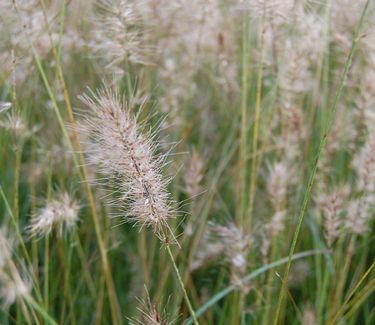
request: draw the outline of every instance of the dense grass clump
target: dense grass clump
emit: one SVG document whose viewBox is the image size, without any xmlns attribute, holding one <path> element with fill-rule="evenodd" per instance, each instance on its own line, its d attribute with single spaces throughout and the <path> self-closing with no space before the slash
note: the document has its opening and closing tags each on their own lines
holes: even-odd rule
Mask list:
<svg viewBox="0 0 375 325">
<path fill-rule="evenodd" d="M 0 324 L 293 324 L 375 324 L 375 260 L 374 241 L 375 183 L 375 9 L 373 1 L 247 0 L 181 0 L 98 0 L 92 1 L 18 0 L 0 2 L 0 259 Z"/>
</svg>

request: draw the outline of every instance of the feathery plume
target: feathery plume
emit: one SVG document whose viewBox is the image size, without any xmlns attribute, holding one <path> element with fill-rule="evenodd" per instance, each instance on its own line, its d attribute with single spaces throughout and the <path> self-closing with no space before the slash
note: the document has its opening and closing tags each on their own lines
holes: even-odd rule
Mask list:
<svg viewBox="0 0 375 325">
<path fill-rule="evenodd" d="M 357 185 L 359 191 L 364 192 L 370 193 L 375 191 L 375 154 L 374 156 L 375 148 L 375 131 L 371 131 L 364 146 L 361 149 L 358 154 L 354 157 L 353 162 L 353 166 L 358 176 Z"/>
<path fill-rule="evenodd" d="M 147 28 L 146 21 L 142 18 L 143 7 L 148 4 L 142 1 L 107 0 L 101 0 L 98 4 L 99 10 L 94 19 L 93 40 L 90 45 L 94 52 L 105 59 L 108 63 L 108 66 L 113 66 L 121 63 L 125 61 L 138 64 L 144 64 L 148 61 L 149 53 L 145 37 Z"/>
<path fill-rule="evenodd" d="M 59 236 L 61 235 L 64 228 L 68 231 L 72 229 L 77 223 L 79 219 L 78 213 L 80 208 L 79 204 L 70 197 L 68 193 L 61 193 L 58 198 L 47 202 L 45 206 L 39 210 L 37 214 L 33 215 L 28 226 L 27 225 L 26 230 L 31 237 L 39 237 L 47 235 L 51 232 L 53 228 L 57 228 Z"/>
<path fill-rule="evenodd" d="M 307 325 L 316 325 L 317 323 L 317 317 L 316 312 L 313 306 L 309 304 L 308 304 L 303 308 L 302 323 L 302 324 Z"/>
<path fill-rule="evenodd" d="M 368 223 L 371 216 L 369 209 L 371 205 L 369 200 L 367 196 L 365 196 L 354 200 L 349 203 L 348 208 L 347 216 L 345 222 L 345 227 L 352 233 L 358 235 L 362 235 L 367 231 L 369 227 Z"/>
<path fill-rule="evenodd" d="M 81 101 L 91 109 L 91 114 L 81 126 L 80 131 L 88 137 L 88 155 L 89 161 L 96 166 L 103 174 L 119 178 L 121 197 L 117 204 L 124 209 L 126 221 L 134 221 L 142 226 L 151 226 L 155 234 L 163 241 L 168 240 L 166 232 L 169 232 L 175 240 L 167 221 L 171 216 L 171 203 L 166 187 L 170 179 L 165 179 L 162 174 L 162 169 L 165 163 L 166 155 L 157 155 L 158 145 L 155 140 L 155 132 L 142 132 L 145 128 L 137 122 L 137 117 L 131 115 L 131 108 L 119 97 L 118 93 L 107 88 L 103 88 L 96 93 L 86 94 L 80 97 Z"/>
<path fill-rule="evenodd" d="M 38 126 L 34 126 L 34 127 L 30 129 L 26 124 L 24 120 L 20 115 L 8 113 L 5 117 L 4 120 L 0 120 L 0 128 L 2 128 L 13 133 L 18 136 L 25 139 L 29 137 L 38 131 Z"/>
<path fill-rule="evenodd" d="M 59 26 L 58 18 L 61 6 L 58 1 L 45 1 L 45 13 L 39 0 L 28 0 L 26 1 L 0 1 L 0 28 L 2 32 L 0 46 L 0 64 L 3 70 L 4 76 L 8 78 L 12 74 L 17 85 L 23 83 L 29 75 L 33 72 L 36 65 L 33 64 L 33 52 L 30 48 L 30 42 L 41 58 L 46 58 L 52 48 L 51 42 L 61 41 L 62 48 L 67 52 L 74 48 L 83 47 L 83 42 L 78 33 L 78 29 L 72 29 L 72 25 L 69 18 L 64 24 L 66 28 L 64 33 L 60 35 L 58 30 Z M 73 56 L 64 55 L 60 58 L 65 61 Z M 77 2 L 75 0 L 73 5 L 70 4 L 68 10 Z M 72 17 L 71 12 L 65 16 Z M 44 14 L 46 14 L 48 20 L 47 24 Z"/>
<path fill-rule="evenodd" d="M 7 232 L 5 228 L 0 228 L 0 297 L 1 303 L 4 308 L 7 308 L 13 304 L 17 298 L 23 299 L 21 298 L 28 296 L 31 290 L 31 281 L 27 278 L 25 274 L 21 274 L 20 272 L 12 260 L 13 250 L 15 241 Z"/>
<path fill-rule="evenodd" d="M 323 213 L 324 221 L 325 236 L 328 246 L 331 247 L 333 243 L 338 237 L 340 235 L 343 218 L 342 214 L 346 208 L 345 203 L 350 193 L 350 186 L 345 185 L 336 189 L 332 192 L 328 194 L 324 194 L 319 196 L 316 200 L 318 207 Z"/>
<path fill-rule="evenodd" d="M 271 220 L 265 225 L 265 229 L 267 233 L 271 238 L 275 238 L 278 234 L 284 230 L 285 226 L 285 221 L 286 211 L 284 210 L 279 210 L 281 211 L 276 211 L 271 218 Z"/>
<path fill-rule="evenodd" d="M 224 244 L 224 252 L 229 263 L 231 267 L 231 280 L 232 284 L 236 286 L 240 289 L 246 292 L 248 291 L 248 284 L 244 283 L 242 279 L 246 275 L 247 267 L 247 260 L 248 250 L 250 242 L 250 236 L 246 234 L 243 230 L 232 223 L 231 222 L 228 226 L 224 226 L 215 224 L 211 224 L 212 233 L 219 237 L 219 238 Z"/>
<path fill-rule="evenodd" d="M 0 113 L 4 112 L 11 108 L 12 104 L 10 102 L 6 102 L 0 101 Z"/>
<path fill-rule="evenodd" d="M 224 251 L 225 247 L 222 241 L 210 241 L 207 235 L 202 238 L 200 245 L 200 248 L 197 253 L 194 259 L 189 266 L 190 271 L 193 272 L 207 265 L 211 262 L 215 261 Z"/>
<path fill-rule="evenodd" d="M 0 228 L 0 252 L 1 250 L 0 259 L 0 269 L 2 269 L 12 257 L 12 253 L 14 242 L 13 238 L 8 237 L 7 233 L 5 229 L 6 228 Z"/>
<path fill-rule="evenodd" d="M 131 325 L 141 325 L 145 324 L 150 325 L 171 325 L 175 322 L 171 320 L 167 312 L 166 308 L 162 309 L 161 304 L 153 304 L 148 291 L 145 287 L 146 294 L 146 298 L 143 300 L 139 300 L 140 304 L 137 309 L 140 313 L 139 319 L 129 319 Z"/>
<path fill-rule="evenodd" d="M 291 174 L 291 170 L 285 162 L 281 161 L 268 166 L 269 171 L 269 175 L 267 179 L 267 191 L 270 197 L 271 202 L 274 209 L 278 210 L 284 206 L 286 201 L 287 191 L 287 187 L 292 175 Z"/>
<path fill-rule="evenodd" d="M 196 150 L 194 150 L 190 158 L 187 162 L 187 167 L 185 171 L 184 177 L 185 187 L 185 191 L 191 198 L 195 198 L 201 191 L 201 186 L 200 184 L 203 178 L 203 173 L 204 163 Z"/>
</svg>

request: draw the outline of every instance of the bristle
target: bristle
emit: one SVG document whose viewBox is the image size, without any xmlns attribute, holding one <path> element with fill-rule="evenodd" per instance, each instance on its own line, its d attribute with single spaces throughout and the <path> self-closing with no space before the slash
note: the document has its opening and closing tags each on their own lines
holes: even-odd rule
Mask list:
<svg viewBox="0 0 375 325">
<path fill-rule="evenodd" d="M 162 169 L 165 162 L 165 156 L 157 154 L 158 145 L 154 141 L 151 132 L 142 132 L 142 128 L 137 121 L 130 107 L 121 99 L 115 91 L 106 88 L 94 94 L 81 96 L 81 101 L 91 109 L 85 123 L 81 127 L 81 133 L 88 135 L 89 141 L 86 145 L 89 161 L 96 166 L 102 174 L 116 176 L 119 182 L 121 197 L 116 203 L 126 212 L 124 216 L 127 221 L 131 221 L 142 226 L 151 226 L 156 235 L 163 241 L 167 240 L 167 234 L 172 235 L 172 240 L 176 240 L 168 224 L 168 219 L 172 217 L 171 208 L 171 202 L 166 188 L 168 181 L 162 174 Z"/>
<path fill-rule="evenodd" d="M 250 241 L 250 236 L 245 234 L 243 230 L 237 227 L 232 223 L 227 226 L 223 226 L 216 224 L 211 224 L 211 230 L 213 234 L 217 236 L 224 244 L 224 250 L 226 257 L 231 269 L 231 280 L 232 284 L 245 292 L 247 292 L 249 288 L 247 284 L 242 281 L 246 273 L 248 265 L 247 254 L 248 256 Z"/>
<path fill-rule="evenodd" d="M 328 246 L 331 247 L 333 243 L 339 236 L 341 232 L 344 219 L 343 213 L 346 209 L 346 204 L 348 196 L 350 192 L 350 187 L 345 185 L 338 188 L 330 193 L 320 195 L 317 199 L 318 206 L 321 210 L 323 214 L 324 219 L 324 223 L 325 235 Z"/>
<path fill-rule="evenodd" d="M 0 230 L 0 247 L 1 251 L 0 258 L 0 302 L 3 308 L 7 309 L 19 299 L 23 299 L 30 294 L 32 286 L 30 281 L 26 275 L 26 272 L 21 272 L 16 266 L 13 260 L 13 250 L 15 245 L 15 241 L 13 237 L 9 235 L 6 229 L 3 226 Z"/>
<path fill-rule="evenodd" d="M 60 236 L 64 230 L 70 231 L 71 229 L 75 227 L 79 219 L 79 204 L 71 198 L 68 193 L 60 193 L 56 199 L 48 200 L 43 208 L 40 209 L 36 214 L 32 216 L 29 225 L 25 228 L 30 237 L 34 238 L 49 235 L 54 228 Z"/>
<path fill-rule="evenodd" d="M 203 178 L 204 163 L 199 155 L 197 151 L 194 150 L 190 158 L 186 163 L 187 168 L 186 168 L 184 176 L 185 187 L 185 191 L 191 199 L 195 199 L 202 190 L 201 186 L 201 182 Z"/>
</svg>

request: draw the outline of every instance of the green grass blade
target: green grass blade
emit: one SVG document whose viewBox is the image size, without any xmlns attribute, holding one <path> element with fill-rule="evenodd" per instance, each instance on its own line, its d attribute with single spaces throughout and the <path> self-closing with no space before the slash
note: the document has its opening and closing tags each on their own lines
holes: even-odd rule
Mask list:
<svg viewBox="0 0 375 325">
<path fill-rule="evenodd" d="M 215 295 L 201 307 L 195 313 L 197 317 L 203 315 L 207 310 L 237 288 L 233 285 L 230 285 Z M 271 269 L 281 265 L 287 263 L 290 257 L 286 257 L 271 263 L 262 266 L 249 274 L 245 277 L 243 279 L 244 282 L 247 282 L 265 272 Z M 292 256 L 292 260 L 296 260 L 302 258 L 322 253 L 322 251 L 314 250 L 298 253 Z M 186 321 L 186 325 L 192 324 L 192 320 L 190 318 Z"/>
</svg>

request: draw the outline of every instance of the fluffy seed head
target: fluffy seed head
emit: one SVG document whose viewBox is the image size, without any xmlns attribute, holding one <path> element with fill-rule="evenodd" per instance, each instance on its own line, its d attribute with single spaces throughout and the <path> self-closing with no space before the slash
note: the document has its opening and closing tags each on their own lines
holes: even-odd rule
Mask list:
<svg viewBox="0 0 375 325">
<path fill-rule="evenodd" d="M 0 269 L 2 269 L 7 263 L 10 259 L 12 255 L 13 243 L 15 242 L 8 236 L 5 228 L 0 228 L 0 253 L 1 251 L 0 258 Z"/>
<path fill-rule="evenodd" d="M 306 325 L 315 325 L 317 322 L 317 318 L 315 309 L 312 306 L 308 305 L 303 309 L 303 314 L 302 323 Z"/>
<path fill-rule="evenodd" d="M 225 247 L 223 243 L 219 241 L 211 242 L 207 240 L 208 239 L 204 237 L 202 241 L 201 249 L 197 250 L 197 255 L 190 265 L 189 268 L 191 272 L 193 272 L 198 269 L 205 266 L 211 262 L 215 261 L 223 252 Z"/>
<path fill-rule="evenodd" d="M 57 228 L 59 234 L 61 235 L 64 228 L 68 230 L 72 229 L 75 226 L 79 219 L 78 213 L 80 208 L 77 202 L 70 197 L 68 193 L 61 193 L 58 198 L 47 202 L 45 206 L 38 211 L 39 212 L 32 217 L 30 223 L 26 228 L 27 232 L 29 233 L 30 237 L 38 237 L 47 235 L 51 232 L 53 228 Z"/>
<path fill-rule="evenodd" d="M 13 264 L 10 268 L 9 274 L 4 273 L 0 271 L 0 299 L 4 308 L 8 308 L 10 306 L 15 302 L 17 298 L 21 299 L 29 294 L 31 290 L 31 282 L 20 274 Z"/>
<path fill-rule="evenodd" d="M 146 5 L 144 1 L 112 0 L 101 0 L 99 3 L 99 11 L 94 18 L 93 40 L 90 46 L 95 53 L 106 60 L 109 66 L 117 65 L 123 63 L 125 60 L 132 63 L 143 64 L 147 61 L 149 50 L 147 49 L 145 37 L 146 29 L 145 23 L 142 19 L 142 8 Z"/>
<path fill-rule="evenodd" d="M 358 190 L 365 192 L 371 192 L 375 191 L 375 154 L 374 156 L 375 148 L 375 132 L 371 132 L 369 135 L 367 140 L 365 144 L 359 152 L 353 159 L 353 166 L 357 174 L 358 178 Z"/>
<path fill-rule="evenodd" d="M 204 164 L 202 160 L 197 151 L 194 150 L 191 157 L 187 162 L 187 166 L 186 171 L 184 176 L 185 188 L 185 192 L 192 198 L 196 197 L 201 191 L 201 186 L 200 184 L 203 178 L 203 172 Z"/>
<path fill-rule="evenodd" d="M 288 182 L 290 181 L 290 169 L 285 162 L 278 162 L 269 166 L 269 175 L 267 179 L 267 191 L 271 199 L 273 207 L 277 210 L 285 204 L 286 199 Z"/>
<path fill-rule="evenodd" d="M 347 217 L 345 221 L 345 226 L 350 232 L 354 234 L 361 235 L 365 233 L 369 227 L 368 223 L 371 216 L 370 209 L 370 202 L 366 196 L 354 200 L 349 203 L 348 208 Z"/>
<path fill-rule="evenodd" d="M 246 273 L 248 264 L 247 261 L 248 249 L 250 242 L 250 237 L 243 230 L 232 223 L 227 226 L 218 225 L 214 224 L 211 224 L 212 233 L 216 235 L 223 242 L 224 246 L 224 252 L 229 263 L 231 267 L 232 274 L 231 275 L 231 282 L 246 292 L 248 289 L 248 285 L 242 281 L 242 280 Z"/>
<path fill-rule="evenodd" d="M 0 298 L 1 304 L 3 308 L 7 308 L 15 302 L 17 298 L 21 298 L 21 299 L 29 294 L 31 289 L 31 283 L 27 277 L 25 273 L 21 273 L 14 263 L 12 259 L 13 253 L 13 249 L 15 242 L 14 238 L 8 234 L 5 228 L 0 228 Z"/>
<path fill-rule="evenodd" d="M 12 104 L 10 102 L 6 102 L 0 101 L 0 113 L 4 112 L 11 108 Z"/>
<path fill-rule="evenodd" d="M 129 319 L 131 325 L 141 325 L 145 324 L 150 325 L 171 325 L 175 322 L 171 320 L 167 312 L 166 308 L 163 309 L 160 303 L 155 305 L 151 300 L 149 293 L 146 288 L 146 298 L 143 300 L 139 300 L 140 303 L 137 309 L 140 313 L 139 319 Z"/>
<path fill-rule="evenodd" d="M 285 229 L 285 221 L 286 211 L 284 210 L 279 210 L 281 211 L 276 211 L 269 222 L 265 225 L 265 228 L 268 234 L 272 239 Z"/>
<path fill-rule="evenodd" d="M 166 222 L 171 215 L 171 209 L 169 197 L 166 187 L 169 181 L 163 177 L 161 170 L 165 162 L 166 155 L 157 155 L 158 146 L 154 140 L 155 136 L 151 131 L 142 132 L 145 128 L 137 122 L 137 118 L 131 114 L 131 106 L 127 105 L 124 100 L 119 97 L 116 91 L 112 91 L 107 88 L 90 95 L 85 94 L 79 98 L 92 110 L 90 116 L 86 118 L 86 122 L 81 125 L 80 130 L 88 140 L 86 144 L 89 162 L 97 166 L 101 173 L 111 177 L 115 177 L 119 184 L 120 199 L 114 202 L 124 210 L 125 220 L 134 221 L 142 226 L 151 226 L 158 237 L 162 240 L 166 240 L 166 232 L 173 233 Z"/>
<path fill-rule="evenodd" d="M 343 218 L 342 214 L 345 208 L 345 202 L 350 192 L 350 188 L 347 186 L 343 186 L 328 194 L 324 194 L 318 197 L 316 201 L 317 201 L 318 207 L 322 211 L 324 219 L 324 223 L 325 235 L 327 243 L 330 248 L 334 241 L 340 234 Z"/>
</svg>

